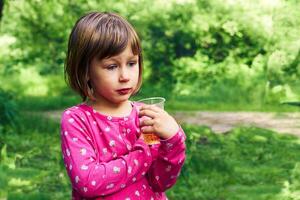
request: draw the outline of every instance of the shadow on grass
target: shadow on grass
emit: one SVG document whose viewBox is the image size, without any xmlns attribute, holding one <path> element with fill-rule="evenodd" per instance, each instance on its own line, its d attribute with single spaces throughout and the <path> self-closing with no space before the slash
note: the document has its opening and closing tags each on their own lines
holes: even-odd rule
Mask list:
<svg viewBox="0 0 300 200">
<path fill-rule="evenodd" d="M 214 199 L 248 199 L 265 200 L 275 199 L 282 191 L 286 181 L 291 181 L 293 170 L 300 161 L 300 144 L 298 138 L 288 135 L 278 134 L 268 130 L 251 127 L 247 128 L 237 128 L 224 135 L 215 134 L 208 127 L 201 127 L 184 124 L 183 128 L 187 136 L 187 158 L 180 177 L 174 187 L 167 191 L 169 199 L 209 200 Z M 16 200 L 33 199 L 70 199 L 71 188 L 60 153 L 60 136 L 59 123 L 42 117 L 38 115 L 27 115 L 20 113 L 22 123 L 15 130 L 7 127 L 1 129 L 0 140 L 1 155 L 0 172 L 0 198 L 4 198 Z"/>
</svg>

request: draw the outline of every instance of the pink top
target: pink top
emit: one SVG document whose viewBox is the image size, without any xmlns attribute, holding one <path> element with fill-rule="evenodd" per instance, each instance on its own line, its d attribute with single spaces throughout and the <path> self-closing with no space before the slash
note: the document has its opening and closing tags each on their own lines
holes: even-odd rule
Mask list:
<svg viewBox="0 0 300 200">
<path fill-rule="evenodd" d="M 123 117 L 113 117 L 104 115 L 96 111 L 90 106 L 84 103 L 72 107 L 65 110 L 62 115 L 61 124 L 61 145 L 64 162 L 72 184 L 72 199 L 78 200 L 82 199 L 133 200 L 137 199 L 158 200 L 162 200 L 167 199 L 164 191 L 174 185 L 182 167 L 185 159 L 185 134 L 181 127 L 173 137 L 166 140 L 161 140 L 160 144 L 148 146 L 143 140 L 138 139 L 140 135 L 138 111 L 136 102 L 130 102 L 133 108 L 129 116 Z"/>
</svg>

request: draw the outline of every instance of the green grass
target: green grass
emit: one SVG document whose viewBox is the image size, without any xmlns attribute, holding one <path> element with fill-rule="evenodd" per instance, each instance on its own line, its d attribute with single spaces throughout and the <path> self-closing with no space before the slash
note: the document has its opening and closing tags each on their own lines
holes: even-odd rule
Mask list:
<svg viewBox="0 0 300 200">
<path fill-rule="evenodd" d="M 67 95 L 69 96 L 55 96 L 44 98 L 46 97 L 38 97 L 40 96 L 34 97 L 28 97 L 30 96 L 20 97 L 17 101 L 17 105 L 20 110 L 35 111 L 36 111 L 57 110 L 72 106 L 79 103 L 81 100 L 79 96 L 71 95 Z"/>
<path fill-rule="evenodd" d="M 187 125 L 182 125 L 187 135 L 187 158 L 180 177 L 174 187 L 167 192 L 169 199 L 210 200 L 283 200 L 282 192 L 284 188 L 284 182 L 294 183 L 299 177 L 294 175 L 300 174 L 300 170 L 295 170 L 300 164 L 300 139 L 293 136 L 280 134 L 267 130 L 255 128 L 237 128 L 225 135 L 216 135 L 209 128 Z M 26 115 L 21 113 L 23 123 L 15 129 L 5 128 L 0 129 L 0 147 L 1 151 L 0 174 L 0 198 L 6 198 L 10 200 L 39 199 L 70 199 L 71 187 L 61 158 L 60 149 L 59 123 L 33 115 Z"/>
<path fill-rule="evenodd" d="M 280 104 L 281 103 L 275 104 L 257 104 L 250 102 L 238 102 L 232 101 L 228 102 L 224 102 L 220 100 L 212 100 L 199 97 L 195 96 L 185 97 L 181 96 L 177 96 L 170 99 L 166 106 L 167 109 L 177 111 L 193 111 L 197 110 L 216 111 L 246 111 L 269 112 L 298 112 L 300 109 L 300 107 Z"/>
<path fill-rule="evenodd" d="M 0 135 L 1 146 L 0 181 L 0 198 L 7 198 L 8 200 L 27 199 L 70 199 L 70 186 L 69 181 L 66 176 L 65 170 L 60 153 L 59 123 L 47 120 L 37 116 L 25 116 L 22 112 L 22 118 L 18 120 L 24 122 L 16 128 L 16 130 L 9 129 L 3 130 Z"/>
<path fill-rule="evenodd" d="M 284 181 L 291 181 L 292 171 L 296 165 L 300 163 L 300 145 L 299 138 L 292 136 L 279 134 L 267 130 L 255 128 L 237 128 L 225 135 L 218 135 L 213 133 L 207 128 L 191 126 L 184 126 L 189 139 L 187 142 L 188 149 L 187 154 L 188 156 L 180 178 L 174 188 L 168 192 L 170 199 L 186 199 L 221 200 L 225 199 L 232 200 L 268 200 L 277 199 L 282 190 Z"/>
<path fill-rule="evenodd" d="M 230 102 L 212 101 L 208 99 L 204 99 L 199 97 L 179 97 L 166 97 L 165 109 L 169 111 L 194 111 L 198 110 L 213 111 L 248 111 L 271 112 L 298 112 L 300 109 L 300 107 L 293 106 L 280 104 L 267 104 L 263 105 L 259 104 L 254 104 L 250 102 Z M 61 110 L 66 108 L 77 104 L 81 102 L 80 97 L 76 96 L 68 95 L 70 96 L 61 96 L 47 97 L 45 100 L 45 97 L 23 97 L 18 99 L 17 103 L 18 107 L 22 110 L 32 111 Z M 153 95 L 142 94 L 132 97 L 131 100 L 135 101 L 146 97 L 161 96 L 165 95 L 158 93 Z"/>
</svg>

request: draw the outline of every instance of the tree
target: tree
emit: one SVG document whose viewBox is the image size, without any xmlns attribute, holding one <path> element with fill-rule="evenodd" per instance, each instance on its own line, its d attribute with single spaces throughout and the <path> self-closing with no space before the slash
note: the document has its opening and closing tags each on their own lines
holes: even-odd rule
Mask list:
<svg viewBox="0 0 300 200">
<path fill-rule="evenodd" d="M 0 21 L 1 21 L 3 13 L 4 4 L 4 0 L 0 0 Z"/>
</svg>

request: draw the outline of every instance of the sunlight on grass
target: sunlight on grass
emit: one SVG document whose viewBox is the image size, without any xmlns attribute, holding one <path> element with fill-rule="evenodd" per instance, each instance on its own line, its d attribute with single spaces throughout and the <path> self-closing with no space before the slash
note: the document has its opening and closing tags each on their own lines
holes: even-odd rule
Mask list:
<svg viewBox="0 0 300 200">
<path fill-rule="evenodd" d="M 214 134 L 209 128 L 193 126 L 185 124 L 183 127 L 187 135 L 187 158 L 180 177 L 176 185 L 167 192 L 169 199 L 195 200 L 202 199 L 246 199 L 267 200 L 286 197 L 285 193 L 295 195 L 295 184 L 292 180 L 298 177 L 295 171 L 300 162 L 300 148 L 299 139 L 293 136 L 280 134 L 267 130 L 255 128 L 237 128 L 225 135 Z M 23 115 L 23 123 L 16 132 L 4 132 L 0 134 L 1 147 L 0 180 L 0 198 L 4 198 L 16 200 L 33 199 L 70 199 L 71 191 L 70 183 L 61 157 L 60 150 L 59 122 L 44 119 L 39 116 L 29 116 Z M 16 168 L 8 167 L 12 161 Z M 35 120 L 34 124 L 29 124 L 29 120 Z"/>
</svg>

